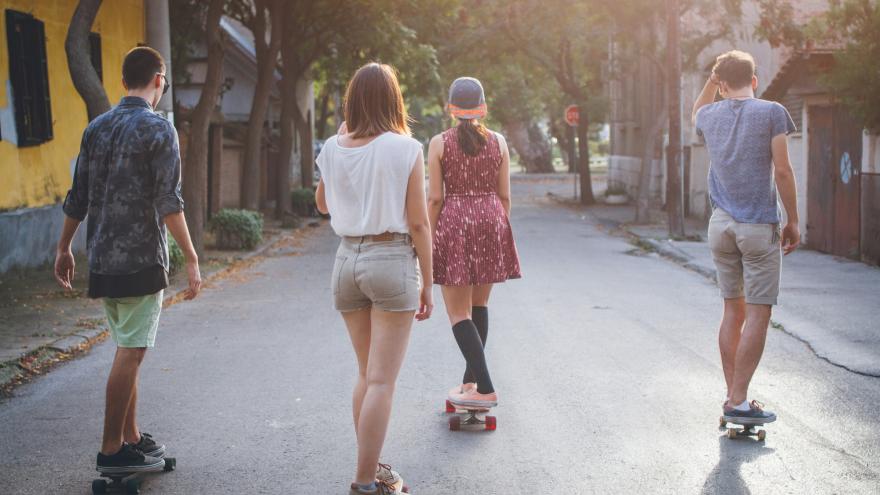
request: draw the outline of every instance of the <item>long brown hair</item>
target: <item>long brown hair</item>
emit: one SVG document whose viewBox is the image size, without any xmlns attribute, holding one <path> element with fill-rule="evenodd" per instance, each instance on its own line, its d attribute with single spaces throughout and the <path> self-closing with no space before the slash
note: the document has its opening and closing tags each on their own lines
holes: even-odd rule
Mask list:
<svg viewBox="0 0 880 495">
<path fill-rule="evenodd" d="M 466 155 L 475 156 L 479 153 L 488 141 L 488 130 L 481 122 L 476 119 L 459 119 L 459 123 L 457 127 L 457 139 L 459 145 Z"/>
<path fill-rule="evenodd" d="M 357 70 L 347 86 L 344 103 L 344 116 L 347 128 L 354 139 L 378 135 L 388 131 L 407 135 L 411 133 L 408 123 L 409 119 L 395 70 L 392 66 L 386 64 L 368 63 Z"/>
</svg>

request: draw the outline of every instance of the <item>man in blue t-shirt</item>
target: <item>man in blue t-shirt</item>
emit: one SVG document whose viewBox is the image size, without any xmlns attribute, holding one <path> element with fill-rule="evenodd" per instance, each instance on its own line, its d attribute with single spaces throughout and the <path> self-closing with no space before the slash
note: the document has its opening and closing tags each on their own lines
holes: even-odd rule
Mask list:
<svg viewBox="0 0 880 495">
<path fill-rule="evenodd" d="M 723 317 L 719 333 L 719 344 L 727 388 L 727 399 L 722 407 L 724 420 L 740 424 L 763 424 L 775 421 L 776 415 L 747 397 L 749 384 L 763 353 L 772 307 L 777 303 L 782 253 L 789 254 L 799 245 L 799 235 L 795 179 L 789 158 L 787 135 L 796 130 L 788 111 L 778 103 L 755 98 L 754 92 L 757 87 L 754 58 L 747 53 L 734 50 L 719 56 L 711 74 L 693 107 L 693 119 L 698 135 L 704 140 L 710 156 L 709 189 L 713 212 L 709 223 L 708 236 L 724 304 Z M 785 209 L 785 223 L 781 230 L 777 196 Z M 714 102 L 717 92 L 724 98 Z"/>
</svg>

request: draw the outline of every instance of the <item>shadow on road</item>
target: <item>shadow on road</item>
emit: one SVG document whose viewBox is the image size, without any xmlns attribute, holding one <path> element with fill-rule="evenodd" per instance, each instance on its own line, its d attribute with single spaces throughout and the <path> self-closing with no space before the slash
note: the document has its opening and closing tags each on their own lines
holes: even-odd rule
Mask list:
<svg viewBox="0 0 880 495">
<path fill-rule="evenodd" d="M 774 453 L 775 449 L 766 447 L 764 442 L 760 442 L 753 438 L 743 438 L 732 440 L 726 437 L 726 433 L 719 436 L 719 458 L 718 463 L 708 475 L 701 491 L 702 495 L 728 494 L 747 495 L 751 493 L 747 482 L 742 476 L 741 469 L 743 464 L 747 464 L 762 456 Z"/>
</svg>

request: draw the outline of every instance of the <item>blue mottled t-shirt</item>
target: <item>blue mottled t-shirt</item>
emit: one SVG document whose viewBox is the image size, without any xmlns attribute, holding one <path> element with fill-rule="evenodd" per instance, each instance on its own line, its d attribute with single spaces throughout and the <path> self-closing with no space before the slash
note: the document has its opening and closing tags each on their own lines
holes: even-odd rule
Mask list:
<svg viewBox="0 0 880 495">
<path fill-rule="evenodd" d="M 773 173 L 771 142 L 776 135 L 794 133 L 796 127 L 785 107 L 776 102 L 752 98 L 748 99 L 727 99 L 704 106 L 696 113 L 696 133 L 704 139 L 710 156 L 710 165 L 708 178 L 710 198 L 713 206 L 722 209 L 737 221 L 743 223 L 779 223 L 776 188 Z"/>
</svg>

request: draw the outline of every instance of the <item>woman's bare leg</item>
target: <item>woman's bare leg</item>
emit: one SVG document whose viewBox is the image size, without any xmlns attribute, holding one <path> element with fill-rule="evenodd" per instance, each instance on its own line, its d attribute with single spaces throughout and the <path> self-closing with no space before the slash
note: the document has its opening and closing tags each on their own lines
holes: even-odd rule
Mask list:
<svg viewBox="0 0 880 495">
<path fill-rule="evenodd" d="M 397 378 L 405 356 L 415 312 L 387 312 L 374 308 L 372 311 L 369 356 L 366 372 L 366 389 L 364 393 L 357 426 L 358 438 L 358 464 L 355 482 L 361 484 L 368 484 L 375 480 L 377 466 L 386 434 L 390 417 L 393 395 Z"/>
<path fill-rule="evenodd" d="M 482 285 L 472 286 L 471 306 L 477 306 L 484 307 L 488 306 L 488 304 L 493 284 L 486 284 Z"/>
<path fill-rule="evenodd" d="M 366 373 L 369 357 L 369 351 L 371 335 L 371 307 L 358 310 L 341 313 L 348 329 L 351 341 L 357 358 L 359 370 L 358 380 L 353 391 L 352 408 L 355 431 L 357 433 L 358 422 L 364 395 L 366 391 Z"/>
<path fill-rule="evenodd" d="M 442 293 L 450 323 L 453 326 L 461 321 L 471 319 L 472 295 L 473 286 L 442 286 Z"/>
<path fill-rule="evenodd" d="M 478 329 L 471 318 L 473 292 L 474 286 L 442 286 L 442 290 L 447 312 L 452 328 L 453 334 L 465 360 L 467 370 L 464 380 L 475 380 L 477 384 L 477 391 L 481 394 L 489 394 L 494 392 L 483 349 L 483 345 Z"/>
</svg>

